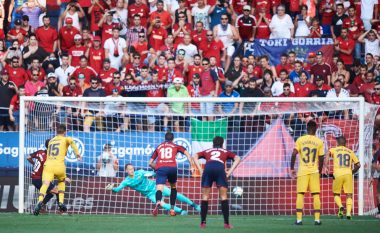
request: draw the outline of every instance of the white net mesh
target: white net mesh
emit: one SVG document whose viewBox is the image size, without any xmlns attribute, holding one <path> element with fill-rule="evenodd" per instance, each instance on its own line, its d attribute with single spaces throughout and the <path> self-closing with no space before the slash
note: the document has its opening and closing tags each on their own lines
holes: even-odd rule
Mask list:
<svg viewBox="0 0 380 233">
<path fill-rule="evenodd" d="M 229 180 L 231 214 L 248 215 L 287 215 L 295 213 L 296 183 L 289 175 L 289 166 L 295 140 L 305 133 L 307 121 L 314 119 L 318 124 L 317 136 L 324 141 L 326 150 L 336 145 L 335 137 L 343 135 L 347 138 L 347 146 L 357 152 L 359 147 L 359 130 L 364 131 L 364 183 L 363 187 L 364 213 L 370 214 L 374 206 L 373 188 L 369 185 L 372 150 L 373 121 L 377 110 L 377 106 L 365 105 L 365 112 L 359 112 L 359 102 L 329 102 L 318 100 L 311 102 L 228 102 L 181 103 L 168 99 L 163 102 L 153 103 L 148 99 L 144 102 L 131 102 L 131 98 L 115 98 L 111 101 L 101 102 L 102 98 L 93 102 L 63 101 L 52 98 L 48 100 L 26 100 L 25 129 L 19 133 L 24 135 L 24 147 L 28 154 L 43 146 L 46 139 L 53 137 L 58 123 L 66 124 L 68 129 L 67 136 L 73 137 L 83 157 L 82 161 L 78 162 L 70 148 L 66 159 L 67 175 L 73 181 L 66 186 L 65 201 L 70 213 L 103 214 L 150 214 L 154 205 L 149 199 L 128 187 L 116 194 L 104 189 L 108 183 L 120 184 L 126 175 L 124 168 L 125 164 L 132 163 L 136 170 L 141 169 L 149 171 L 148 161 L 156 146 L 163 141 L 165 132 L 169 130 L 174 132 L 175 138 L 174 142 L 185 147 L 192 154 L 210 147 L 212 138 L 219 135 L 225 137 L 225 147 L 241 157 L 242 162 Z M 178 156 L 178 191 L 195 203 L 200 203 L 200 178 L 197 171 L 192 173 L 188 163 L 184 157 Z M 32 167 L 25 161 L 24 172 L 24 212 L 31 212 L 37 200 L 37 193 L 30 178 Z M 336 214 L 336 209 L 332 193 L 332 178 L 323 177 L 321 181 L 322 214 Z M 220 209 L 216 188 L 213 189 L 209 206 L 211 214 L 218 214 Z M 354 187 L 354 213 L 358 214 L 358 178 L 356 175 Z M 308 193 L 305 197 L 305 214 L 312 214 L 312 199 Z M 193 207 L 177 199 L 177 206 L 191 214 L 196 212 Z M 47 211 L 53 212 L 57 210 L 54 197 L 47 207 Z M 358 120 L 360 114 L 364 114 L 365 127 L 360 129 Z M 241 187 L 243 191 L 242 196 L 236 195 L 231 191 L 236 187 Z M 104 152 L 108 147 L 115 158 Z M 200 114 L 200 109 L 207 110 L 205 114 Z"/>
</svg>

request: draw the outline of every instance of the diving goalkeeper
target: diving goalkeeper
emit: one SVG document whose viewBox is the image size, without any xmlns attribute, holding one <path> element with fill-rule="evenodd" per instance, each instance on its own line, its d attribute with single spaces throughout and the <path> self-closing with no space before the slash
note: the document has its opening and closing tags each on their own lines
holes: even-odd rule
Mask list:
<svg viewBox="0 0 380 233">
<path fill-rule="evenodd" d="M 156 182 L 147 178 L 155 175 L 156 173 L 142 170 L 135 171 L 132 164 L 125 164 L 125 171 L 127 172 L 128 176 L 122 181 L 118 187 L 114 188 L 114 184 L 107 184 L 106 189 L 116 193 L 120 192 L 124 187 L 129 187 L 145 196 L 155 204 L 156 204 Z M 185 203 L 189 205 L 199 212 L 200 210 L 200 206 L 193 202 L 188 198 L 182 194 L 178 193 L 177 196 L 178 200 Z M 175 212 L 185 216 L 187 213 L 186 211 L 176 206 L 174 208 Z M 170 189 L 166 185 L 163 191 L 163 196 L 170 197 Z M 161 201 L 161 205 L 164 209 L 169 211 L 171 208 L 170 204 L 162 202 Z"/>
</svg>

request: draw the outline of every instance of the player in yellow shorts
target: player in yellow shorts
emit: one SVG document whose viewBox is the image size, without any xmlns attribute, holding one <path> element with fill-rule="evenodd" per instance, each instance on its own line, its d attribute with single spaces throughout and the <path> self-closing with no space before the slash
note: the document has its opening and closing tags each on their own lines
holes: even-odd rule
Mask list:
<svg viewBox="0 0 380 233">
<path fill-rule="evenodd" d="M 340 197 L 342 188 L 346 196 L 346 215 L 347 219 L 351 219 L 352 202 L 353 184 L 353 174 L 360 168 L 360 164 L 358 159 L 354 152 L 346 147 L 346 140 L 344 136 L 337 138 L 338 146 L 329 150 L 329 154 L 328 156 L 333 158 L 334 169 L 333 176 L 334 177 L 333 186 L 334 199 L 339 209 L 338 217 L 343 218 L 344 212 L 344 208 Z M 328 159 L 326 159 L 324 173 L 328 175 Z"/>
<path fill-rule="evenodd" d="M 78 149 L 72 138 L 68 137 L 65 137 L 66 129 L 65 125 L 59 125 L 57 128 L 57 135 L 51 139 L 48 145 L 47 156 L 43 171 L 42 178 L 43 183 L 40 189 L 39 200 L 34 210 L 34 215 L 38 215 L 42 206 L 42 201 L 45 196 L 50 183 L 56 177 L 58 181 L 58 203 L 59 209 L 64 213 L 67 209 L 64 203 L 65 180 L 66 176 L 66 169 L 64 161 L 67 153 L 68 147 L 71 146 L 78 160 L 82 159 L 81 158 Z"/>
<path fill-rule="evenodd" d="M 304 195 L 309 190 L 313 197 L 313 205 L 314 209 L 315 225 L 321 225 L 320 216 L 320 174 L 322 169 L 324 156 L 324 145 L 322 140 L 315 136 L 317 125 L 315 121 L 309 121 L 307 124 L 307 134 L 297 139 L 295 147 L 292 154 L 290 169 L 291 177 L 296 178 L 297 176 L 297 188 L 296 211 L 296 225 L 302 225 L 302 218 L 304 203 Z M 297 154 L 299 154 L 299 159 L 298 174 L 296 175 L 294 168 Z"/>
</svg>

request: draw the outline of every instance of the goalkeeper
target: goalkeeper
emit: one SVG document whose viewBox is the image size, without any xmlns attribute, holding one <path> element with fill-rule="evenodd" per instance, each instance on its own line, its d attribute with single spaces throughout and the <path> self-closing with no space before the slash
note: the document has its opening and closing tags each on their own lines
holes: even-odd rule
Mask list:
<svg viewBox="0 0 380 233">
<path fill-rule="evenodd" d="M 124 187 L 129 187 L 145 196 L 155 204 L 156 204 L 156 182 L 147 178 L 154 175 L 156 173 L 143 170 L 139 170 L 135 172 L 134 168 L 132 164 L 125 164 L 125 171 L 127 172 L 128 176 L 122 181 L 118 187 L 114 188 L 114 184 L 110 184 L 106 186 L 106 189 L 117 193 L 121 191 Z M 200 212 L 200 206 L 193 202 L 188 198 L 182 194 L 178 193 L 177 198 L 178 200 L 187 204 L 194 208 L 196 211 Z M 174 208 L 175 212 L 185 216 L 187 213 L 186 211 L 176 206 Z M 163 196 L 170 197 L 170 189 L 165 186 L 163 192 Z M 161 206 L 165 209 L 169 211 L 171 208 L 170 204 L 161 202 Z"/>
</svg>

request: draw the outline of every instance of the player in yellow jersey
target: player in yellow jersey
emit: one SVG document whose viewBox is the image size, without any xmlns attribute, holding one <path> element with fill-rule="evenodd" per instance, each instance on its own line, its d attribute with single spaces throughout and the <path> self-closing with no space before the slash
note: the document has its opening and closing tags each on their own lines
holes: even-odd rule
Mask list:
<svg viewBox="0 0 380 233">
<path fill-rule="evenodd" d="M 59 125 L 57 128 L 57 135 L 51 139 L 48 145 L 47 155 L 47 159 L 44 165 L 44 168 L 42 176 L 43 185 L 40 189 L 39 200 L 34 210 L 34 215 L 38 215 L 42 206 L 42 201 L 44 198 L 49 185 L 51 181 L 56 177 L 58 181 L 58 205 L 61 212 L 65 212 L 67 209 L 64 203 L 65 180 L 66 176 L 66 170 L 64 161 L 67 153 L 68 147 L 71 146 L 78 160 L 82 159 L 81 158 L 78 149 L 72 138 L 68 137 L 65 137 L 66 129 L 65 125 Z"/>
<path fill-rule="evenodd" d="M 346 215 L 347 219 L 351 219 L 352 202 L 353 184 L 353 175 L 360 167 L 359 161 L 354 152 L 346 147 L 346 140 L 344 136 L 337 138 L 338 146 L 330 149 L 328 157 L 332 157 L 333 159 L 334 168 L 333 177 L 334 177 L 333 186 L 334 199 L 339 209 L 338 216 L 343 219 L 344 212 L 344 208 L 340 197 L 342 188 L 346 196 Z M 325 159 L 324 173 L 328 175 L 328 164 L 329 160 Z"/>
<path fill-rule="evenodd" d="M 313 197 L 313 202 L 315 221 L 315 225 L 321 225 L 320 216 L 320 174 L 322 169 L 324 156 L 324 145 L 322 140 L 315 136 L 317 125 L 315 121 L 309 121 L 307 124 L 307 134 L 297 139 L 295 147 L 292 154 L 291 161 L 290 172 L 292 177 L 297 179 L 297 188 L 296 211 L 296 225 L 302 225 L 302 218 L 304 203 L 304 195 L 309 190 Z M 297 154 L 299 154 L 298 174 L 296 175 L 294 168 Z"/>
</svg>

